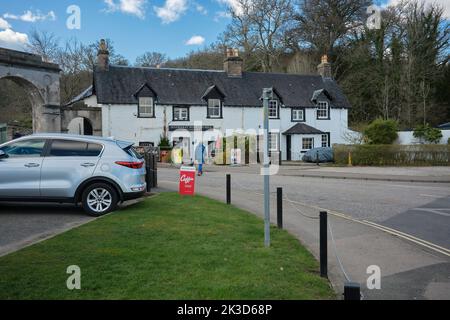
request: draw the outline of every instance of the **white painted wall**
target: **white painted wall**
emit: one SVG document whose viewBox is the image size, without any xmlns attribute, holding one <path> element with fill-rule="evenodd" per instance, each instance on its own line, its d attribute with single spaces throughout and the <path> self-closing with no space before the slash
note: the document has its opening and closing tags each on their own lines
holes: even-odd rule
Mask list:
<svg viewBox="0 0 450 320">
<path fill-rule="evenodd" d="M 79 117 L 74 119 L 69 123 L 68 128 L 68 134 L 84 135 L 84 118 Z"/>
<path fill-rule="evenodd" d="M 402 131 L 398 132 L 398 136 L 399 136 L 396 142 L 396 143 L 404 145 L 419 144 L 420 144 L 420 141 L 413 136 L 414 131 Z M 450 130 L 441 130 L 443 137 L 440 142 L 440 144 L 447 144 L 450 137 Z"/>
<path fill-rule="evenodd" d="M 164 125 L 168 126 L 185 125 L 194 125 L 196 121 L 201 121 L 203 126 L 212 126 L 226 136 L 232 135 L 230 130 L 242 130 L 256 133 L 261 129 L 263 120 L 263 112 L 262 107 L 223 107 L 223 119 L 207 119 L 207 106 L 190 106 L 190 121 L 173 121 L 172 106 L 157 105 L 155 109 L 156 118 L 137 118 L 137 105 L 97 105 L 102 107 L 102 124 L 103 136 L 132 141 L 138 144 L 142 142 L 152 142 L 157 145 L 163 132 Z M 331 145 L 337 143 L 350 143 L 345 139 L 348 131 L 348 109 L 330 109 L 330 120 L 317 120 L 316 109 L 306 109 L 306 119 L 305 123 L 322 131 L 330 133 Z M 291 108 L 281 108 L 280 109 L 280 119 L 270 120 L 270 130 L 279 130 L 281 143 L 280 145 L 284 161 L 286 157 L 286 137 L 281 134 L 297 123 L 291 121 Z M 300 135 L 294 135 L 291 140 L 292 160 L 300 160 L 302 156 L 302 140 Z M 315 147 L 321 147 L 321 135 L 314 135 Z M 89 106 L 97 106 L 95 95 L 87 101 Z M 199 139 L 192 138 L 191 142 L 192 154 L 195 147 L 192 142 L 197 143 Z M 174 132 L 168 132 L 170 141 Z M 214 139 L 204 137 L 204 141 Z"/>
<path fill-rule="evenodd" d="M 317 148 L 322 147 L 322 136 L 320 135 L 309 135 L 305 136 L 301 135 L 293 135 L 291 139 L 291 160 L 296 161 L 300 161 L 303 157 L 307 150 L 303 150 L 302 148 L 303 142 L 303 137 L 312 138 L 310 137 L 314 138 L 314 148 Z M 282 143 L 284 147 L 283 154 L 286 154 L 286 142 Z M 287 137 L 283 137 L 285 142 L 286 138 Z M 285 158 L 287 157 L 282 157 Z"/>
</svg>

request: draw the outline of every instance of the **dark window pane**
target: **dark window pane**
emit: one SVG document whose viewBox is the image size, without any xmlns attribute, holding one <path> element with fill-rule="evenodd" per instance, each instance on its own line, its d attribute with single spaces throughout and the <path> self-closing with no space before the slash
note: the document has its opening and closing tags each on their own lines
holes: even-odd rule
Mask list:
<svg viewBox="0 0 450 320">
<path fill-rule="evenodd" d="M 63 140 L 53 140 L 50 152 L 50 156 L 66 157 L 83 156 L 87 156 L 88 152 L 88 143 L 86 142 L 75 141 Z"/>
<path fill-rule="evenodd" d="M 45 144 L 45 140 L 31 139 L 33 140 L 26 140 L 15 142 L 1 148 L 2 152 L 3 151 L 11 157 L 15 158 L 18 157 L 40 157 L 43 150 Z"/>
<path fill-rule="evenodd" d="M 103 148 L 103 146 L 98 144 L 89 143 L 87 151 L 86 156 L 90 156 L 95 157 L 99 156 Z"/>
</svg>

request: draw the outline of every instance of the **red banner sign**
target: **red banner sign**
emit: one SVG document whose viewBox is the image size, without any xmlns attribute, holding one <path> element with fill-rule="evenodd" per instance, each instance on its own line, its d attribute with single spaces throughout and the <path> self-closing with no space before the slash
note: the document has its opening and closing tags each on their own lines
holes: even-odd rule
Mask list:
<svg viewBox="0 0 450 320">
<path fill-rule="evenodd" d="M 196 171 L 195 167 L 181 167 L 180 171 L 179 188 L 179 193 L 182 195 L 194 195 L 195 191 L 195 183 Z"/>
</svg>

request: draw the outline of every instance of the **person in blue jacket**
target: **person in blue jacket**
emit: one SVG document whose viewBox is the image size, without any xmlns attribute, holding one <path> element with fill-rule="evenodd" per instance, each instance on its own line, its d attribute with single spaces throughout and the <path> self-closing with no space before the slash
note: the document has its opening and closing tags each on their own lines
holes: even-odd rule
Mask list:
<svg viewBox="0 0 450 320">
<path fill-rule="evenodd" d="M 203 173 L 203 165 L 205 161 L 205 151 L 206 149 L 204 145 L 203 144 L 199 144 L 196 149 L 195 154 L 195 159 L 198 165 L 198 176 L 201 176 Z"/>
</svg>

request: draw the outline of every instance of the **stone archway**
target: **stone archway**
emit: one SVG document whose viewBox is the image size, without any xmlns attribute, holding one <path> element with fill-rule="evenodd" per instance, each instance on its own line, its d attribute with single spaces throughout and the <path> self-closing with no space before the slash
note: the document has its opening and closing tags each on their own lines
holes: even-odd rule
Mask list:
<svg viewBox="0 0 450 320">
<path fill-rule="evenodd" d="M 61 121 L 61 133 L 73 133 L 78 134 L 82 132 L 74 132 L 69 129 L 73 128 L 74 121 L 77 121 L 77 119 L 81 119 L 82 123 L 79 123 L 83 134 L 98 136 L 102 136 L 102 112 L 100 107 L 94 107 L 78 106 L 75 105 L 71 106 L 60 107 Z M 91 128 L 86 128 L 86 124 L 90 127 Z"/>
<path fill-rule="evenodd" d="M 60 101 L 60 69 L 58 65 L 51 63 L 43 62 L 40 56 L 8 49 L 0 48 L 0 79 L 7 79 L 12 80 L 27 91 L 32 106 L 33 126 L 33 132 L 61 132 Z"/>
<path fill-rule="evenodd" d="M 71 134 L 88 135 L 93 135 L 93 127 L 91 122 L 89 119 L 82 117 L 78 117 L 73 119 L 69 122 L 67 130 L 67 133 Z"/>
</svg>

